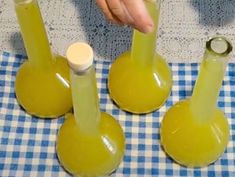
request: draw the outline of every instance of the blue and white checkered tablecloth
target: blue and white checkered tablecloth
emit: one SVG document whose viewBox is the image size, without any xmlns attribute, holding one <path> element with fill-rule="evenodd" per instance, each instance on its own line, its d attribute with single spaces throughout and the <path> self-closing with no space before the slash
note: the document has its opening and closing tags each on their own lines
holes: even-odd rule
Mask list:
<svg viewBox="0 0 235 177">
<path fill-rule="evenodd" d="M 199 64 L 171 64 L 174 82 L 172 93 L 165 105 L 159 110 L 147 115 L 133 115 L 122 111 L 117 108 L 109 98 L 106 82 L 108 71 L 110 66 L 110 62 L 96 62 L 97 76 L 101 109 L 113 115 L 120 123 L 125 131 L 126 141 L 126 151 L 124 159 L 117 170 L 112 176 L 114 177 L 129 176 L 133 177 L 138 176 L 142 177 L 159 176 L 196 176 L 203 177 L 207 176 L 212 177 L 218 176 L 229 177 L 235 177 L 235 64 L 229 64 L 220 94 L 218 102 L 219 107 L 226 113 L 230 126 L 230 131 L 231 137 L 226 151 L 220 159 L 215 163 L 205 168 L 192 169 L 183 167 L 175 163 L 165 155 L 160 145 L 159 138 L 159 129 L 162 118 L 167 109 L 179 100 L 191 95 L 193 86 L 197 77 Z M 17 103 L 14 92 L 14 82 L 17 71 L 20 65 L 24 60 L 23 56 L 10 54 L 5 52 L 0 57 L 0 177 L 6 177 L 10 176 L 15 177 L 27 176 L 34 177 L 44 177 L 70 176 L 61 167 L 58 161 L 55 151 L 55 142 L 58 130 L 64 120 L 64 116 L 58 119 L 48 120 L 38 119 L 27 114 L 23 111 Z"/>
</svg>

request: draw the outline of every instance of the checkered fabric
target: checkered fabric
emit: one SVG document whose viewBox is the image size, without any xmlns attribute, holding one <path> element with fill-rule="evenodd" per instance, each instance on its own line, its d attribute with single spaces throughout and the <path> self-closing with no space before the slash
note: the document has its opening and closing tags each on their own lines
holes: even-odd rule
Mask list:
<svg viewBox="0 0 235 177">
<path fill-rule="evenodd" d="M 159 176 L 194 176 L 203 177 L 207 176 L 211 177 L 220 176 L 226 177 L 230 176 L 235 177 L 235 64 L 229 64 L 220 94 L 218 102 L 218 106 L 225 112 L 230 124 L 230 131 L 231 137 L 226 151 L 220 159 L 213 164 L 205 168 L 192 169 L 183 167 L 175 163 L 165 155 L 160 145 L 159 138 L 159 129 L 162 117 L 168 108 L 181 99 L 188 97 L 192 94 L 192 89 L 197 77 L 199 64 L 171 64 L 174 82 L 172 93 L 167 101 L 161 109 L 150 114 L 144 115 L 133 115 L 122 111 L 113 104 L 109 97 L 106 83 L 108 72 L 110 66 L 110 62 L 95 62 L 96 67 L 101 109 L 113 115 L 120 123 L 125 131 L 126 141 L 126 151 L 124 159 L 115 173 L 110 176 L 114 177 L 129 176 L 133 177 L 138 176 L 142 177 Z M 55 150 L 55 142 L 58 130 L 63 122 L 64 116 L 58 119 L 48 120 L 38 119 L 27 114 L 23 111 L 17 103 L 14 92 L 14 82 L 17 70 L 25 58 L 19 55 L 12 55 L 8 53 L 3 53 L 0 57 L 0 176 L 6 177 L 7 176 L 17 177 L 26 176 L 46 177 L 71 176 L 60 167 Z"/>
</svg>

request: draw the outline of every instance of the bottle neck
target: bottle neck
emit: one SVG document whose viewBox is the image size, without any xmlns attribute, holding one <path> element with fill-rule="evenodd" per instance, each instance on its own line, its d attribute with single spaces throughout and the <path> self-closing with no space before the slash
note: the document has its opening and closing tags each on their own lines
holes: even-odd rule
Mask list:
<svg viewBox="0 0 235 177">
<path fill-rule="evenodd" d="M 48 68 L 52 62 L 53 58 L 49 44 L 49 43 L 44 25 L 38 4 L 36 0 L 14 0 L 15 4 L 15 8 L 23 39 L 24 43 L 26 49 L 30 64 L 31 64 L 35 67 L 44 68 Z"/>
<path fill-rule="evenodd" d="M 228 61 L 228 56 L 222 57 L 214 54 L 207 50 L 204 56 L 204 58 L 201 64 L 199 73 L 198 78 L 195 85 L 190 104 L 192 112 L 195 118 L 201 122 L 207 121 L 208 120 L 213 117 L 217 104 L 217 98 L 218 98 L 223 79 Z"/>
<path fill-rule="evenodd" d="M 142 66 L 147 66 L 152 65 L 153 60 L 155 56 L 156 40 L 158 26 L 159 16 L 159 10 L 160 12 L 159 4 L 157 2 L 153 2 L 145 1 L 145 4 L 154 22 L 154 30 L 153 32 L 149 34 L 145 34 L 140 32 L 136 30 L 134 30 L 132 46 L 131 51 L 131 59 L 136 63 L 137 63 Z"/>
<path fill-rule="evenodd" d="M 93 66 L 92 66 L 83 73 L 75 73 L 71 69 L 70 76 L 71 82 L 72 96 L 74 112 L 75 119 L 78 127 L 81 132 L 82 133 L 86 135 L 97 135 L 99 130 L 100 114 L 98 95 L 96 84 L 95 70 Z"/>
</svg>

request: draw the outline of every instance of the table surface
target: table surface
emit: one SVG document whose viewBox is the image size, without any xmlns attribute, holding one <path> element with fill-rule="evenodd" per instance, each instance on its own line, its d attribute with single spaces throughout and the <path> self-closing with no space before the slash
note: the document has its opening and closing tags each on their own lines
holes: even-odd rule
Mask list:
<svg viewBox="0 0 235 177">
<path fill-rule="evenodd" d="M 196 79 L 199 65 L 195 63 L 189 64 L 170 64 L 173 74 L 174 83 L 170 97 L 164 105 L 158 110 L 152 113 L 144 115 L 133 115 L 122 111 L 116 107 L 110 99 L 107 89 L 106 80 L 111 62 L 97 61 L 95 63 L 98 89 L 99 89 L 100 106 L 102 110 L 107 112 L 114 116 L 120 123 L 125 133 L 126 141 L 126 150 L 124 159 L 117 170 L 112 176 L 132 176 L 148 177 L 153 176 L 199 176 L 206 177 L 222 176 L 226 177 L 228 176 L 235 177 L 235 64 L 229 64 L 224 80 L 218 100 L 218 106 L 226 113 L 230 126 L 230 141 L 224 154 L 219 160 L 207 167 L 194 169 L 183 167 L 175 163 L 169 158 L 165 154 L 160 145 L 159 136 L 159 129 L 162 118 L 167 109 L 179 100 L 189 97 L 192 93 L 192 89 Z M 17 103 L 14 92 L 14 82 L 17 71 L 25 58 L 21 55 L 14 55 L 4 52 L 0 57 L 0 176 L 6 177 L 7 176 L 17 177 L 26 176 L 50 176 L 54 177 L 61 176 L 70 176 L 61 167 L 58 161 L 55 150 L 55 142 L 58 130 L 64 121 L 64 116 L 58 119 L 48 120 L 38 119 L 29 115 L 23 111 Z"/>
</svg>

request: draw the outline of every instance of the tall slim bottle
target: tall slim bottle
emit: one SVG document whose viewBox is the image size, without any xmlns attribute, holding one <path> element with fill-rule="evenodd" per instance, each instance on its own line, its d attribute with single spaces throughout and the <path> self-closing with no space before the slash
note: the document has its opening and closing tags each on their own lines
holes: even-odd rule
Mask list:
<svg viewBox="0 0 235 177">
<path fill-rule="evenodd" d="M 72 103 L 70 86 L 69 81 L 69 69 L 67 65 L 67 61 L 61 56 L 53 55 L 51 51 L 38 4 L 36 0 L 14 0 L 15 8 L 22 35 L 28 58 L 20 68 L 16 76 L 15 87 L 16 96 L 19 103 L 28 113 L 44 118 L 53 118 L 64 114 L 72 108 Z"/>
<path fill-rule="evenodd" d="M 125 138 L 121 127 L 117 121 L 110 115 L 104 112 L 100 112 L 97 89 L 96 85 L 95 70 L 92 64 L 93 62 L 93 52 L 90 46 L 84 43 L 76 43 L 68 47 L 67 56 L 71 70 L 70 72 L 73 104 L 74 112 L 73 114 L 66 114 L 66 119 L 59 131 L 57 141 L 57 152 L 61 165 L 74 176 L 93 176 L 91 177 L 100 176 L 105 176 L 113 172 L 121 162 L 124 155 L 125 147 Z"/>
<path fill-rule="evenodd" d="M 159 17 L 160 9 L 160 0 L 145 0 L 145 4 L 151 16 L 155 23 L 154 31 L 149 34 L 144 34 L 136 30 L 134 30 L 131 52 L 127 51 L 115 60 L 110 69 L 108 80 L 108 86 L 111 97 L 121 109 L 134 113 L 138 114 L 151 112 L 161 107 L 164 103 L 168 97 L 170 93 L 172 85 L 172 77 L 170 69 L 165 61 L 159 54 L 155 53 L 157 34 Z"/>
<path fill-rule="evenodd" d="M 206 49 L 203 60 L 201 64 L 199 73 L 193 92 L 192 97 L 189 99 L 181 101 L 168 110 L 163 119 L 160 132 L 161 136 L 161 142 L 166 153 L 179 163 L 186 166 L 193 167 L 203 167 L 215 161 L 222 155 L 225 150 L 229 140 L 229 126 L 224 114 L 217 106 L 217 100 L 228 61 L 229 55 L 232 50 L 232 46 L 224 37 L 215 37 L 206 42 Z"/>
</svg>

